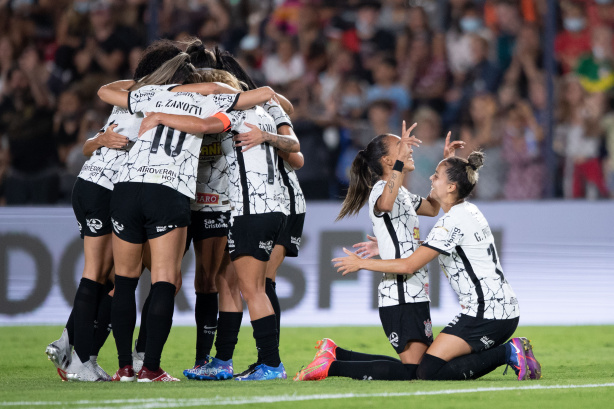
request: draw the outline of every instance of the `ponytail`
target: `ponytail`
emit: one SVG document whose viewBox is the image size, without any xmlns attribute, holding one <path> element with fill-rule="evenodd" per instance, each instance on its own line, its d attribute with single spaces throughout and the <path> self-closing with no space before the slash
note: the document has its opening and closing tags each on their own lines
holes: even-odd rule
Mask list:
<svg viewBox="0 0 614 409">
<path fill-rule="evenodd" d="M 350 180 L 347 193 L 342 205 L 341 211 L 336 219 L 337 221 L 349 215 L 356 215 L 368 200 L 373 185 L 379 180 L 383 173 L 383 169 L 380 161 L 382 157 L 388 154 L 387 146 L 384 141 L 388 134 L 381 134 L 371 140 L 365 149 L 360 151 L 352 163 L 350 170 Z"/>
<path fill-rule="evenodd" d="M 190 62 L 190 56 L 186 53 L 182 52 L 173 58 L 165 62 L 162 66 L 152 73 L 144 77 L 138 82 L 133 85 L 130 89 L 132 91 L 136 90 L 146 85 L 180 84 L 194 82 L 196 71 Z"/>
</svg>

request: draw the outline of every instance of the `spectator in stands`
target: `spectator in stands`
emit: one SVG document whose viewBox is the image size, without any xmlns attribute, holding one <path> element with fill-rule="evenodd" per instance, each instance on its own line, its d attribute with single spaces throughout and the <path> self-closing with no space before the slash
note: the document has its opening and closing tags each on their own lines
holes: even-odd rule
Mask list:
<svg viewBox="0 0 614 409">
<path fill-rule="evenodd" d="M 292 37 L 283 37 L 278 42 L 276 48 L 276 53 L 265 57 L 263 61 L 262 69 L 266 80 L 268 84 L 279 86 L 286 86 L 291 82 L 300 79 L 305 72 L 305 66 L 303 58 L 297 51 L 295 41 Z"/>
<path fill-rule="evenodd" d="M 377 100 L 386 100 L 392 103 L 393 109 L 389 124 L 390 129 L 394 129 L 407 117 L 411 103 L 411 96 L 401 83 L 398 82 L 397 67 L 397 62 L 392 56 L 381 55 L 379 61 L 375 66 L 373 72 L 374 84 L 369 87 L 367 91 L 367 102 L 371 103 Z"/>
<path fill-rule="evenodd" d="M 591 27 L 591 52 L 579 58 L 575 71 L 579 78 L 582 85 L 587 92 L 606 92 L 614 87 L 614 54 L 612 48 L 612 31 L 608 26 L 601 26 Z"/>
<path fill-rule="evenodd" d="M 511 0 L 498 0 L 495 4 L 495 10 L 497 21 L 496 47 L 497 63 L 499 67 L 503 70 L 507 69 L 511 62 L 514 54 L 517 38 L 523 27 L 523 21 L 517 1 Z"/>
<path fill-rule="evenodd" d="M 58 151 L 58 157 L 60 165 L 65 165 L 68 154 L 79 140 L 80 127 L 84 109 L 83 101 L 74 87 L 63 92 L 58 99 L 57 109 L 54 116 L 53 123 L 53 135 Z"/>
<path fill-rule="evenodd" d="M 540 199 L 543 193 L 545 176 L 545 169 L 540 147 L 543 139 L 543 130 L 536 120 L 529 104 L 525 101 L 521 101 L 508 108 L 503 119 L 503 158 L 507 164 L 507 170 L 504 191 L 504 199 L 511 200 Z"/>
<path fill-rule="evenodd" d="M 407 15 L 407 17 L 402 31 L 394 30 L 396 34 L 397 39 L 395 55 L 397 60 L 400 62 L 404 61 L 408 56 L 408 50 L 411 50 L 411 44 L 414 39 L 420 38 L 429 43 L 427 47 L 430 47 L 430 43 L 433 33 L 429 25 L 428 17 L 425 11 L 422 7 L 411 7 L 405 14 L 397 13 L 401 16 Z M 382 24 L 381 28 L 386 28 Z"/>
<path fill-rule="evenodd" d="M 7 87 L 8 78 L 8 74 L 12 66 L 13 66 L 15 57 L 13 44 L 8 36 L 1 36 L 0 39 L 0 96 L 3 95 Z"/>
<path fill-rule="evenodd" d="M 540 43 L 540 34 L 536 25 L 527 24 L 522 27 L 517 37 L 510 63 L 503 76 L 505 83 L 512 83 L 519 91 L 520 95 L 524 98 L 528 96 L 528 84 L 539 75 L 543 59 Z"/>
<path fill-rule="evenodd" d="M 562 15 L 563 19 L 563 30 L 557 34 L 555 41 L 555 55 L 557 59 L 561 64 L 563 72 L 567 73 L 573 70 L 577 63 L 579 57 L 584 54 L 590 52 L 591 46 L 590 30 L 588 26 L 584 6 L 577 2 L 565 0 L 561 4 Z"/>
<path fill-rule="evenodd" d="M 379 1 L 369 0 L 364 0 L 359 3 L 356 15 L 355 30 L 355 35 L 359 43 L 359 53 L 362 67 L 367 70 L 374 70 L 378 61 L 378 53 L 383 52 L 394 53 L 396 45 L 396 37 L 386 29 L 380 29 L 377 25 L 381 5 Z"/>
</svg>

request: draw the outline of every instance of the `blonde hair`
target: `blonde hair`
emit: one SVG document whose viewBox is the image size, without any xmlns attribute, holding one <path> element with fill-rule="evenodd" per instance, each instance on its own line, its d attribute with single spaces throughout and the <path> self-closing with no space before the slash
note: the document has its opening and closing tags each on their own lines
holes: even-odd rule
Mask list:
<svg viewBox="0 0 614 409">
<path fill-rule="evenodd" d="M 147 85 L 161 85 L 177 83 L 179 84 L 196 82 L 199 78 L 196 70 L 190 62 L 190 56 L 186 53 L 182 52 L 177 55 L 163 64 L 154 72 L 144 77 L 133 85 L 129 90 L 133 91 Z"/>
<path fill-rule="evenodd" d="M 205 69 L 198 69 L 198 74 L 200 77 L 200 82 L 218 82 L 223 83 L 232 87 L 238 90 L 247 89 L 242 86 L 248 87 L 244 82 L 238 80 L 235 76 L 228 72 L 223 70 L 207 68 Z"/>
</svg>

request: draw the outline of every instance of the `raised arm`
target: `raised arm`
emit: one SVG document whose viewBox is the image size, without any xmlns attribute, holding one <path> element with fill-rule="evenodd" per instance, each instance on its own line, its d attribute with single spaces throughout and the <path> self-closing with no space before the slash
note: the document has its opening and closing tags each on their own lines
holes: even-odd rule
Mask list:
<svg viewBox="0 0 614 409">
<path fill-rule="evenodd" d="M 202 134 L 222 133 L 225 129 L 224 122 L 216 115 L 207 118 L 203 118 L 187 115 L 179 115 L 160 113 L 147 113 L 141 124 L 139 131 L 139 137 L 149 130 L 159 125 L 163 125 L 184 132 L 196 135 Z"/>
<path fill-rule="evenodd" d="M 199 93 L 203 95 L 220 94 L 236 94 L 240 91 L 232 87 L 223 83 L 217 82 L 205 82 L 203 83 L 194 83 L 190 84 L 180 85 L 172 89 L 171 91 L 176 92 L 190 92 Z"/>
<path fill-rule="evenodd" d="M 363 269 L 369 270 L 380 273 L 408 274 L 412 274 L 429 263 L 439 255 L 437 251 L 427 247 L 421 246 L 407 258 L 387 260 L 362 259 L 356 254 L 344 248 L 343 251 L 349 256 L 332 259 L 334 266 L 338 271 L 344 275 Z"/>
<path fill-rule="evenodd" d="M 112 105 L 117 106 L 124 108 L 128 108 L 128 99 L 129 93 L 128 89 L 134 84 L 134 80 L 120 80 L 105 85 L 101 87 L 98 91 L 98 95 L 101 100 Z"/>
</svg>

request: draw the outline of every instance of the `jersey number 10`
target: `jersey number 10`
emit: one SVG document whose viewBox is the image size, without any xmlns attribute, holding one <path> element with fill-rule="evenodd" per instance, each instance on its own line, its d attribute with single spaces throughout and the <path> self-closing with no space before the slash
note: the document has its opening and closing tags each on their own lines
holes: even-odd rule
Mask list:
<svg viewBox="0 0 614 409">
<path fill-rule="evenodd" d="M 174 150 L 171 150 L 172 146 L 171 145 L 173 137 L 174 137 L 175 129 L 171 128 L 168 128 L 164 145 L 164 151 L 168 156 L 173 157 L 178 156 L 182 149 L 182 147 L 186 137 L 186 132 L 180 132 L 178 140 L 177 145 Z M 163 130 L 167 127 L 163 125 L 158 125 L 156 131 L 155 135 L 153 139 L 152 144 L 150 151 L 153 154 L 157 153 L 161 141 Z"/>
</svg>

